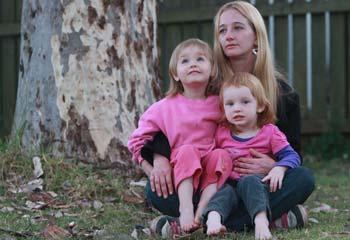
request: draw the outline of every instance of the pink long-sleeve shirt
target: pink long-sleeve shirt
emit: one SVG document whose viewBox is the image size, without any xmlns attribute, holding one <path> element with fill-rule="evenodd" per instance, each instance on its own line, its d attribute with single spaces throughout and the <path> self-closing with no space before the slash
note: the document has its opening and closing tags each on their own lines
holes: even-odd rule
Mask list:
<svg viewBox="0 0 350 240">
<path fill-rule="evenodd" d="M 152 140 L 155 134 L 161 131 L 167 136 L 172 151 L 184 145 L 190 145 L 194 146 L 200 151 L 202 156 L 206 155 L 210 151 L 215 148 L 215 133 L 217 126 L 217 122 L 221 115 L 219 108 L 219 100 L 218 96 L 210 96 L 205 99 L 189 99 L 180 94 L 173 97 L 167 97 L 151 105 L 141 117 L 138 124 L 138 128 L 133 132 L 128 142 L 128 147 L 133 156 L 133 160 L 139 163 L 143 160 L 140 154 L 141 149 L 147 141 Z"/>
</svg>

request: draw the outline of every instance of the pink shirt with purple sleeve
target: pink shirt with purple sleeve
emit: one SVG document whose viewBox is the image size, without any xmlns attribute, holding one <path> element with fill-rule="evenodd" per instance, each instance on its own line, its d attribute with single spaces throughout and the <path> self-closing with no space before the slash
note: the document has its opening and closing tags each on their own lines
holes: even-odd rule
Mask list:
<svg viewBox="0 0 350 240">
<path fill-rule="evenodd" d="M 219 100 L 218 96 L 209 96 L 205 99 L 189 99 L 180 94 L 173 97 L 167 97 L 151 105 L 141 117 L 138 124 L 138 128 L 133 132 L 128 142 L 128 147 L 132 154 L 135 161 L 139 163 L 143 160 L 139 152 L 146 142 L 152 140 L 155 134 L 161 131 L 167 136 L 170 146 L 173 151 L 182 146 L 188 144 L 194 145 L 200 152 L 203 157 L 215 148 L 215 143 L 214 138 L 217 127 L 217 122 L 221 115 L 219 108 Z"/>
<path fill-rule="evenodd" d="M 278 127 L 272 124 L 265 124 L 259 131 L 256 136 L 247 139 L 243 139 L 233 136 L 230 129 L 224 126 L 219 126 L 217 130 L 215 138 L 218 148 L 222 148 L 228 150 L 234 160 L 240 157 L 251 157 L 248 149 L 253 149 L 261 153 L 270 155 L 271 157 L 276 159 L 276 166 L 283 166 L 287 167 L 292 168 L 296 167 L 300 165 L 300 158 L 298 154 L 294 151 L 288 142 L 285 135 L 278 129 Z M 237 178 L 237 174 L 233 174 L 232 177 Z"/>
</svg>

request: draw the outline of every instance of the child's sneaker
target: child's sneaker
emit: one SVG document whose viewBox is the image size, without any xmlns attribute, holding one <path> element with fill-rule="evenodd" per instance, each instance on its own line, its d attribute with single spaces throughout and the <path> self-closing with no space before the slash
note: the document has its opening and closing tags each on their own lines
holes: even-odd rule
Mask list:
<svg viewBox="0 0 350 240">
<path fill-rule="evenodd" d="M 282 214 L 283 215 L 279 218 L 271 222 L 270 225 L 271 228 L 289 229 L 296 228 L 301 228 L 307 225 L 308 221 L 308 217 L 306 209 L 301 205 L 296 205 L 290 210 L 286 213 Z"/>
<path fill-rule="evenodd" d="M 152 220 L 150 224 L 150 229 L 153 235 L 155 235 L 164 239 L 179 239 L 191 237 L 199 236 L 203 237 L 203 228 L 200 228 L 195 230 L 190 233 L 186 233 L 182 231 L 180 226 L 179 219 L 175 217 L 171 217 L 166 215 L 161 215 Z"/>
<path fill-rule="evenodd" d="M 163 238 L 168 238 L 173 239 L 175 235 L 180 235 L 181 233 L 181 228 L 180 226 L 179 219 L 177 218 L 164 215 L 161 215 L 152 220 L 150 224 L 150 228 L 152 233 Z"/>
</svg>

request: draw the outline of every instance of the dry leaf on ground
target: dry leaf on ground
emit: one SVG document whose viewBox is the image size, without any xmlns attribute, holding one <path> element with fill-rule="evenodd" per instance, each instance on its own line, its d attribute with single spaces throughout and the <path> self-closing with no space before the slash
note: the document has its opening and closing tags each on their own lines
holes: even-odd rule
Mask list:
<svg viewBox="0 0 350 240">
<path fill-rule="evenodd" d="M 42 233 L 43 237 L 48 240 L 59 240 L 67 238 L 71 236 L 71 235 L 68 231 L 53 224 L 49 224 Z"/>
</svg>

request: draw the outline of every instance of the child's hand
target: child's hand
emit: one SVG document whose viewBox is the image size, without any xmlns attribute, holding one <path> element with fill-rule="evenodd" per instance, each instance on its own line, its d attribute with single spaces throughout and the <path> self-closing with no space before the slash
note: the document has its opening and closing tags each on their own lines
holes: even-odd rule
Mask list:
<svg viewBox="0 0 350 240">
<path fill-rule="evenodd" d="M 270 192 L 274 192 L 278 189 L 281 189 L 284 176 L 285 172 L 287 169 L 287 167 L 279 166 L 275 166 L 277 167 L 272 168 L 268 175 L 263 178 L 262 181 L 263 182 L 270 182 Z"/>
</svg>

